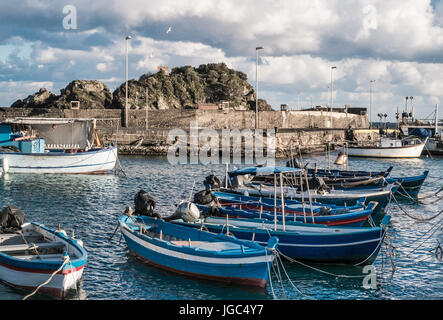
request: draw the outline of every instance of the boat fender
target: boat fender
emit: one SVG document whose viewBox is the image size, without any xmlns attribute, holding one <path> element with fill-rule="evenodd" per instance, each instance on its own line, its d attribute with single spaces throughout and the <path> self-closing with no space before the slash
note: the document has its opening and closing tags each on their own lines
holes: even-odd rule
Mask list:
<svg viewBox="0 0 443 320">
<path fill-rule="evenodd" d="M 60 232 L 58 233 L 62 234 L 67 237 L 67 234 L 65 230 L 61 229 L 57 230 L 57 232 Z"/>
<path fill-rule="evenodd" d="M 9 162 L 7 157 L 4 157 L 2 161 L 2 170 L 4 174 L 8 173 L 9 169 Z"/>
</svg>

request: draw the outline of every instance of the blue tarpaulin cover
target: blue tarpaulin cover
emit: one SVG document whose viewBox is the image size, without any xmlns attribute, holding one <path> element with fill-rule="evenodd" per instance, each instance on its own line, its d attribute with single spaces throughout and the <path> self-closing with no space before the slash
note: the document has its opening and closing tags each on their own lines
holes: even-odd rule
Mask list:
<svg viewBox="0 0 443 320">
<path fill-rule="evenodd" d="M 412 128 L 414 129 L 409 129 L 409 135 L 412 135 L 420 137 L 432 137 L 433 135 L 433 131 L 432 129 L 416 128 Z"/>
</svg>

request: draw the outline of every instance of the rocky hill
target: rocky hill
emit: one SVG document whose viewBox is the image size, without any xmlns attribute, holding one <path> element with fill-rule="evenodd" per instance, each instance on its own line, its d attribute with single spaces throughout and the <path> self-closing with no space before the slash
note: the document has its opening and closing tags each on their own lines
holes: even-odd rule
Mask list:
<svg viewBox="0 0 443 320">
<path fill-rule="evenodd" d="M 137 80 L 133 79 L 128 82 L 128 104 L 131 109 L 145 109 L 147 104 L 149 109 L 169 109 L 196 108 L 201 103 L 218 103 L 222 101 L 228 102 L 231 107 L 240 110 L 255 109 L 255 97 L 254 88 L 248 83 L 246 74 L 230 69 L 224 63 L 201 65 L 197 68 L 188 66 L 173 68 L 170 73 L 163 70 L 153 74 L 144 74 Z M 56 95 L 43 88 L 36 93 L 22 100 L 18 100 L 10 106 L 16 108 L 52 108 L 65 109 L 70 108 L 70 101 L 80 101 L 80 109 L 95 109 L 104 108 L 123 109 L 125 105 L 125 83 L 122 84 L 112 93 L 104 83 L 94 80 L 74 80 L 67 87 L 61 90 L 60 95 Z M 272 110 L 271 106 L 267 104 L 265 100 L 259 99 L 259 110 Z"/>
<path fill-rule="evenodd" d="M 10 106 L 14 108 L 50 108 L 67 109 L 71 107 L 71 101 L 79 101 L 81 109 L 97 109 L 109 107 L 112 103 L 112 94 L 108 87 L 102 82 L 95 80 L 76 80 L 69 83 L 67 87 L 61 90 L 60 95 L 56 95 L 43 88 L 36 93 L 22 100 L 18 100 Z"/>
</svg>

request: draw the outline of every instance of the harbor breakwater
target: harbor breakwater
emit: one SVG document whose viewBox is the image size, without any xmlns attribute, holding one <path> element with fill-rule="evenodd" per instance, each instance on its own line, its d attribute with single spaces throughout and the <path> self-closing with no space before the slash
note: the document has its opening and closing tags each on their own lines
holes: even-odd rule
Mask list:
<svg viewBox="0 0 443 320">
<path fill-rule="evenodd" d="M 8 118 L 27 117 L 56 118 L 97 118 L 97 131 L 104 144 L 113 143 L 118 144 L 120 154 L 155 155 L 166 155 L 170 147 L 174 144 L 174 140 L 171 136 L 171 130 L 181 129 L 182 134 L 186 135 L 189 143 L 189 133 L 192 126 L 197 126 L 197 132 L 208 129 L 218 133 L 222 142 L 222 134 L 228 130 L 238 130 L 242 135 L 257 134 L 255 130 L 255 112 L 247 110 L 243 111 L 238 111 L 230 109 L 222 110 L 177 109 L 159 110 L 128 110 L 128 127 L 122 127 L 122 120 L 124 116 L 124 110 L 118 109 L 52 109 L 30 108 L 2 108 L 0 112 L 0 121 Z M 366 114 L 356 114 L 344 112 L 329 112 L 320 110 L 298 111 L 259 111 L 259 127 L 263 132 L 263 143 L 266 147 L 269 133 L 275 138 L 275 157 L 287 156 L 288 148 L 300 149 L 304 153 L 308 153 L 325 150 L 327 145 L 334 147 L 341 144 L 346 140 L 345 132 L 350 126 L 354 131 L 355 139 L 359 141 L 373 140 L 378 138 L 378 131 L 367 130 L 369 126 Z M 205 140 L 199 140 L 199 147 L 205 144 Z"/>
</svg>

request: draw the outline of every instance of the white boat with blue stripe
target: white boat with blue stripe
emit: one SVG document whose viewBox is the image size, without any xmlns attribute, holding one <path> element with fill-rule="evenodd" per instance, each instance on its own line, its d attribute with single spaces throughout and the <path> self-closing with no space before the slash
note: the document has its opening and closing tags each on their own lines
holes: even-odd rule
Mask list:
<svg viewBox="0 0 443 320">
<path fill-rule="evenodd" d="M 24 297 L 27 298 L 37 293 L 41 293 L 59 299 L 65 298 L 69 291 L 76 288 L 78 283 L 82 277 L 83 271 L 86 265 L 88 256 L 81 240 L 69 237 L 63 229 L 54 230 L 37 223 L 23 223 L 20 230 L 12 232 L 0 232 L 0 280 L 12 286 L 32 292 Z"/>
<path fill-rule="evenodd" d="M 31 173 L 54 174 L 100 174 L 108 172 L 114 168 L 117 160 L 117 147 L 113 146 L 104 147 L 98 138 L 95 128 L 95 119 L 64 119 L 19 118 L 5 121 L 0 125 L 0 159 L 3 173 Z"/>
</svg>

